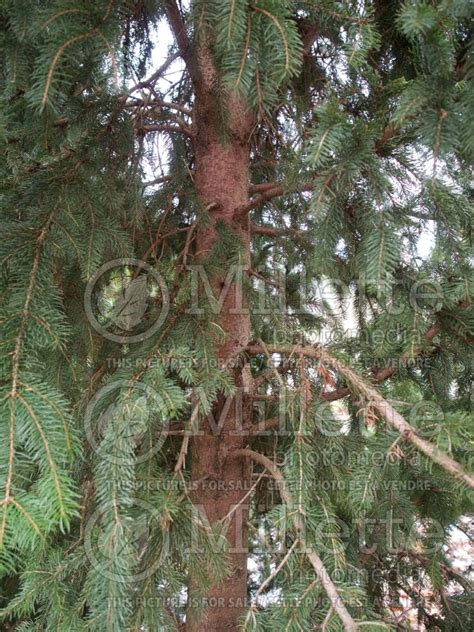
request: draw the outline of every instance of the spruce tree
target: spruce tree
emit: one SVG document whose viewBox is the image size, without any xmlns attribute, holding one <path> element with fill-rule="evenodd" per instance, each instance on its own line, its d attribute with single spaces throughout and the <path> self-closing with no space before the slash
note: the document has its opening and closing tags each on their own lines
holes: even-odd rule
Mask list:
<svg viewBox="0 0 474 632">
<path fill-rule="evenodd" d="M 469 1 L 139 0 L 1 0 L 1 160 L 0 603 L 1 629 L 23 631 L 183 630 L 187 632 L 408 629 L 468 630 L 471 604 L 469 574 L 455 569 L 446 549 L 470 508 L 472 429 L 469 345 L 472 335 L 470 256 L 474 111 L 472 18 Z M 159 36 L 166 28 L 174 41 L 159 65 L 151 60 L 164 50 Z"/>
</svg>

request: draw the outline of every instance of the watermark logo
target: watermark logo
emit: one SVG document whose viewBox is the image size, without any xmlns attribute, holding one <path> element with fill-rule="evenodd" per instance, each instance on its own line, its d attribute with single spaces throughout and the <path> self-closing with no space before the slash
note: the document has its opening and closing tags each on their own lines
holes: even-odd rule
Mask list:
<svg viewBox="0 0 474 632">
<path fill-rule="evenodd" d="M 151 265 L 138 259 L 128 258 L 120 258 L 108 262 L 99 268 L 87 285 L 84 296 L 84 309 L 89 321 L 96 331 L 106 338 L 114 342 L 131 344 L 143 341 L 157 332 L 166 320 L 169 309 L 169 293 L 164 279 Z"/>
<path fill-rule="evenodd" d="M 141 382 L 124 380 L 116 380 L 102 387 L 90 401 L 86 409 L 84 423 L 87 440 L 94 451 L 100 454 L 100 458 L 119 465 L 129 463 L 131 458 L 129 450 L 134 449 L 133 462 L 139 464 L 147 461 L 157 454 L 166 439 L 169 427 L 167 415 L 163 414 L 166 410 L 165 403 L 159 393 L 149 385 Z M 108 436 L 113 436 L 113 450 L 109 449 L 108 443 L 104 447 L 104 439 Z M 122 440 L 126 448 L 122 453 L 118 447 Z M 157 422 L 152 420 L 159 417 Z"/>
<path fill-rule="evenodd" d="M 169 529 L 164 525 L 158 509 L 148 502 L 139 498 L 133 498 L 126 506 L 126 515 L 120 514 L 120 519 L 108 525 L 107 516 L 115 516 L 122 508 L 116 506 L 116 501 L 112 500 L 99 508 L 92 514 L 86 524 L 84 532 L 84 545 L 87 558 L 91 566 L 103 577 L 119 583 L 133 583 L 141 581 L 153 575 L 164 562 L 170 551 L 170 542 Z"/>
</svg>

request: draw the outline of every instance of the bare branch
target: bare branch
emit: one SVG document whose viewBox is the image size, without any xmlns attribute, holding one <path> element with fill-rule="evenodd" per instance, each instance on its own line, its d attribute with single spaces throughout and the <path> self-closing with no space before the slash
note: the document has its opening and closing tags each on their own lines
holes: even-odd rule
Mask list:
<svg viewBox="0 0 474 632">
<path fill-rule="evenodd" d="M 165 8 L 165 12 L 179 50 L 179 54 L 185 62 L 189 73 L 192 74 L 191 67 L 191 55 L 190 46 L 184 22 L 177 4 L 175 0 L 165 0 L 164 4 Z"/>
<path fill-rule="evenodd" d="M 149 100 L 133 97 L 132 96 L 133 102 L 126 106 L 128 109 L 133 108 L 142 108 L 146 107 L 152 109 L 159 107 L 159 108 L 163 108 L 175 110 L 187 115 L 190 116 L 192 115 L 192 110 L 183 105 L 178 103 L 170 102 L 157 98 L 149 99 Z"/>
<path fill-rule="evenodd" d="M 176 59 L 181 56 L 179 52 L 173 54 L 165 60 L 165 62 L 147 79 L 141 81 L 134 86 L 124 95 L 121 98 L 122 101 L 126 101 L 133 93 L 144 88 L 149 87 L 156 83 L 156 82 Z"/>
<path fill-rule="evenodd" d="M 291 235 L 294 236 L 303 236 L 307 233 L 304 230 L 287 227 L 283 228 L 277 228 L 252 224 L 250 228 L 252 234 L 258 234 L 262 235 L 278 237 Z"/>
<path fill-rule="evenodd" d="M 281 284 L 273 280 L 268 278 L 252 269 L 248 269 L 247 272 L 248 275 L 259 279 L 265 283 L 277 288 L 280 289 L 282 288 Z"/>
<path fill-rule="evenodd" d="M 144 134 L 154 132 L 175 132 L 184 134 L 189 137 L 193 139 L 194 135 L 190 128 L 179 125 L 173 125 L 164 123 L 162 124 L 153 124 L 141 125 L 136 128 L 136 132 L 139 134 Z"/>
<path fill-rule="evenodd" d="M 249 193 L 250 195 L 254 195 L 257 193 L 261 193 L 277 187 L 281 184 L 277 182 L 269 182 L 267 183 L 261 183 L 249 186 Z"/>
<path fill-rule="evenodd" d="M 190 437 L 196 429 L 196 423 L 198 419 L 199 409 L 199 402 L 195 401 L 191 414 L 189 425 L 189 431 L 184 433 L 184 435 L 179 454 L 175 465 L 174 472 L 178 473 L 182 470 L 185 465 L 185 460 L 188 450 Z"/>
<path fill-rule="evenodd" d="M 173 179 L 172 176 L 161 176 L 154 179 L 154 180 L 143 182 L 143 186 L 145 187 L 152 186 L 159 184 L 163 184 L 164 183 L 169 182 Z"/>
<path fill-rule="evenodd" d="M 285 194 L 309 191 L 313 190 L 315 184 L 309 183 L 305 183 L 293 189 L 287 189 L 282 185 L 277 185 L 271 188 L 264 190 L 264 192 L 253 198 L 246 204 L 239 208 L 239 212 L 243 214 L 277 197 L 279 197 Z M 254 185 L 251 190 L 255 188 L 255 187 L 260 185 Z"/>
</svg>

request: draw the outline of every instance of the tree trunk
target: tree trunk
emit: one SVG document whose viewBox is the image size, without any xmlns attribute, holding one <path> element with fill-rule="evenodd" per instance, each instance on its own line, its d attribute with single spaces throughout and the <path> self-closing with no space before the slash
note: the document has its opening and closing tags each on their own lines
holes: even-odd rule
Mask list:
<svg viewBox="0 0 474 632">
<path fill-rule="evenodd" d="M 191 576 L 189 580 L 189 599 L 186 620 L 186 632 L 228 632 L 238 630 L 238 621 L 245 608 L 247 589 L 247 507 L 241 502 L 249 487 L 251 469 L 240 459 L 225 459 L 229 449 L 244 447 L 246 440 L 245 434 L 233 434 L 242 422 L 246 424 L 251 410 L 240 395 L 228 403 L 223 395 L 218 399 L 213 414 L 219 430 L 213 429 L 206 418 L 200 420 L 201 435 L 192 438 L 190 452 L 193 489 L 193 501 L 202 511 L 213 526 L 240 505 L 232 515 L 227 533 L 231 574 L 224 582 L 213 584 L 203 597 L 197 580 Z M 221 139 L 216 124 L 216 97 L 212 90 L 212 71 L 207 58 L 200 57 L 201 82 L 196 89 L 195 121 L 195 176 L 196 188 L 201 204 L 209 209 L 212 222 L 196 235 L 196 260 L 203 260 L 211 251 L 216 239 L 215 223 L 224 222 L 240 239 L 244 248 L 244 265 L 250 263 L 248 219 L 238 209 L 248 201 L 249 179 L 249 153 L 248 142 L 252 121 L 241 102 L 235 98 L 229 98 L 226 106 L 228 118 L 223 124 L 228 133 Z M 226 335 L 226 340 L 217 350 L 217 358 L 220 366 L 232 361 L 249 342 L 250 322 L 249 314 L 239 308 L 240 294 L 238 285 L 232 282 L 229 286 L 220 311 L 214 318 Z M 233 368 L 235 384 L 240 394 L 249 386 L 248 368 Z M 224 266 L 218 277 L 211 279 L 211 286 L 216 297 L 221 295 L 229 271 Z M 207 606 L 204 618 L 200 618 L 197 605 Z"/>
</svg>

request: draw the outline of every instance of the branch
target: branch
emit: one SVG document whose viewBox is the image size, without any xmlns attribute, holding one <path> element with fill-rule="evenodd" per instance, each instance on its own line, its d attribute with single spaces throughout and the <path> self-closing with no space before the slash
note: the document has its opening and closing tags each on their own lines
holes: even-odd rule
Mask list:
<svg viewBox="0 0 474 632">
<path fill-rule="evenodd" d="M 281 561 L 259 587 L 255 593 L 252 604 L 249 609 L 243 624 L 243 629 L 246 630 L 247 628 L 247 624 L 252 616 L 253 612 L 258 608 L 258 598 L 271 583 L 288 561 L 291 555 L 300 542 L 297 537 L 292 545 L 285 555 Z"/>
<path fill-rule="evenodd" d="M 265 192 L 269 190 L 277 187 L 281 185 L 277 182 L 270 182 L 266 183 L 261 183 L 249 186 L 249 194 L 252 195 L 259 193 Z"/>
<path fill-rule="evenodd" d="M 255 185 L 251 185 L 250 190 L 250 194 L 262 193 L 254 198 L 246 205 L 245 210 L 250 210 L 274 198 L 287 193 L 310 191 L 314 190 L 314 184 L 309 182 L 303 184 L 299 187 L 286 187 L 284 184 L 276 182 L 271 182 L 267 183 L 260 183 Z M 378 139 L 375 140 L 375 152 L 379 155 L 384 155 L 385 146 L 399 131 L 397 127 L 390 123 L 382 132 Z"/>
<path fill-rule="evenodd" d="M 150 86 L 154 84 L 164 73 L 169 67 L 177 58 L 181 56 L 179 52 L 173 54 L 165 60 L 165 62 L 147 79 L 141 81 L 134 86 L 124 95 L 121 98 L 122 101 L 126 101 L 133 93 L 137 91 Z"/>
<path fill-rule="evenodd" d="M 283 228 L 277 228 L 265 226 L 260 226 L 255 224 L 251 224 L 250 228 L 252 234 L 257 234 L 277 237 L 290 235 L 297 236 L 303 236 L 307 233 L 304 230 L 287 227 Z"/>
<path fill-rule="evenodd" d="M 294 193 L 299 192 L 312 191 L 315 186 L 311 183 L 305 183 L 293 189 L 287 189 L 282 185 L 275 184 L 275 186 L 267 189 L 259 195 L 253 198 L 246 204 L 239 208 L 238 211 L 243 214 L 269 201 L 286 193 Z M 264 185 L 254 185 L 251 189 L 252 192 L 256 187 Z"/>
<path fill-rule="evenodd" d="M 79 34 L 69 39 L 58 48 L 51 62 L 48 72 L 44 90 L 41 101 L 41 106 L 45 107 L 47 103 L 49 93 L 55 69 L 59 59 L 67 48 L 71 45 L 77 42 L 96 35 L 99 33 L 94 29 L 85 33 Z"/>
<path fill-rule="evenodd" d="M 422 452 L 440 466 L 454 476 L 462 480 L 470 487 L 474 489 L 474 477 L 464 471 L 462 467 L 456 462 L 430 442 L 417 435 L 415 430 L 405 419 L 401 414 L 397 411 L 371 386 L 365 383 L 362 378 L 340 362 L 331 356 L 324 350 L 320 347 L 319 351 L 321 359 L 341 374 L 360 392 L 371 402 L 372 407 L 376 410 L 384 417 L 388 424 L 396 428 L 399 432 Z"/>
<path fill-rule="evenodd" d="M 143 186 L 146 187 L 164 183 L 169 182 L 173 179 L 173 177 L 169 175 L 165 176 L 161 176 L 154 179 L 154 180 L 143 182 Z"/>
<path fill-rule="evenodd" d="M 287 372 L 288 368 L 284 366 L 277 367 L 273 367 L 262 372 L 257 375 L 253 380 L 252 390 L 255 392 L 257 389 L 259 387 L 267 381 L 273 376 L 275 375 L 275 370 L 280 373 L 284 373 Z"/>
<path fill-rule="evenodd" d="M 312 4 L 317 10 L 325 13 L 333 17 L 351 22 L 362 25 L 363 24 L 367 24 L 369 20 L 365 18 L 360 18 L 353 16 L 345 14 L 339 12 L 317 3 L 313 2 Z"/>
<path fill-rule="evenodd" d="M 250 186 L 248 192 L 250 196 L 258 193 L 265 192 L 280 186 L 279 184 L 275 182 L 269 183 L 263 183 Z M 187 109 L 187 113 L 192 114 L 191 110 L 189 110 L 183 106 L 182 108 L 177 104 L 167 103 L 163 102 L 163 106 L 176 109 L 181 108 L 183 112 Z M 59 126 L 63 123 L 58 118 L 57 125 Z M 149 102 L 150 105 L 153 105 L 156 101 L 154 100 Z M 310 190 L 309 185 L 302 185 L 308 188 L 303 190 Z M 191 175 L 195 175 L 193 171 L 190 171 Z M 146 105 L 145 100 L 142 104 Z"/>
<path fill-rule="evenodd" d="M 11 372 L 11 389 L 8 396 L 10 400 L 9 404 L 10 412 L 9 417 L 8 462 L 5 466 L 6 476 L 4 497 L 0 502 L 2 509 L 2 517 L 0 523 L 0 548 L 2 548 L 7 528 L 8 505 L 14 501 L 14 478 L 16 426 L 17 413 L 15 400 L 19 399 L 24 404 L 25 400 L 19 394 L 19 383 L 21 354 L 24 350 L 28 319 L 30 315 L 30 307 L 37 281 L 43 244 L 59 209 L 57 205 L 53 210 L 36 238 L 36 243 L 30 276 L 20 316 L 20 320 L 17 333 L 15 337 L 15 345 L 12 353 Z M 37 417 L 26 402 L 27 410 L 34 422 L 42 439 L 44 434 L 40 424 L 36 423 Z M 64 518 L 64 509 L 61 501 L 60 511 Z M 46 441 L 45 446 L 47 454 L 49 454 L 49 448 Z M 56 475 L 55 463 L 52 469 L 53 475 Z M 61 500 L 60 487 L 58 496 Z"/>
<path fill-rule="evenodd" d="M 191 65 L 192 60 L 190 50 L 190 45 L 186 31 L 185 25 L 177 4 L 175 0 L 165 0 L 164 3 L 166 16 L 169 23 L 179 50 L 179 54 L 185 62 L 188 71 L 192 76 Z"/>
<path fill-rule="evenodd" d="M 249 276 L 257 278 L 261 280 L 265 283 L 277 288 L 279 289 L 283 288 L 281 284 L 268 278 L 252 269 L 247 269 L 247 273 Z"/>
<path fill-rule="evenodd" d="M 452 579 L 461 585 L 465 591 L 472 592 L 472 583 L 470 579 L 465 577 L 443 562 L 438 561 L 444 575 L 448 575 Z M 412 558 L 418 561 L 426 567 L 429 566 L 430 562 L 428 556 L 420 552 L 410 549 L 403 549 L 398 553 L 398 557 L 404 557 L 404 556 Z"/>
<path fill-rule="evenodd" d="M 281 472 L 269 458 L 259 453 L 249 449 L 237 449 L 231 453 L 235 456 L 247 457 L 264 466 L 270 473 L 278 484 L 278 488 L 282 499 L 294 517 L 294 523 L 298 538 L 303 544 L 305 541 L 304 536 L 305 528 L 302 515 L 299 512 L 293 513 L 293 500 L 283 475 Z M 359 629 L 357 625 L 343 603 L 336 587 L 329 575 L 322 561 L 315 551 L 310 550 L 305 546 L 305 552 L 328 596 L 332 606 L 338 615 L 342 622 L 345 630 L 349 632 L 354 632 Z"/>
<path fill-rule="evenodd" d="M 408 363 L 412 356 L 412 353 L 406 352 L 399 359 L 396 365 L 380 369 L 372 378 L 372 382 L 376 384 L 389 378 L 402 366 Z M 350 390 L 347 386 L 334 391 L 323 393 L 323 398 L 327 401 L 334 401 L 342 398 L 350 394 Z M 425 340 L 430 343 L 440 330 L 439 326 L 435 324 L 431 326 L 425 335 Z M 422 351 L 422 347 L 414 348 L 414 355 L 419 355 Z"/>
<path fill-rule="evenodd" d="M 187 115 L 191 116 L 193 111 L 181 104 L 167 101 L 158 98 L 154 98 L 149 100 L 133 97 L 132 96 L 133 102 L 126 106 L 129 109 L 148 107 L 151 109 L 157 108 L 157 107 L 175 110 Z"/>
<path fill-rule="evenodd" d="M 261 346 L 253 344 L 247 347 L 247 352 L 254 355 L 264 353 L 279 353 L 291 355 L 303 355 L 322 360 L 331 366 L 339 373 L 370 401 L 372 406 L 388 423 L 399 431 L 403 437 L 411 443 L 432 460 L 458 479 L 463 480 L 469 487 L 474 488 L 474 477 L 464 471 L 460 465 L 445 453 L 428 441 L 417 435 L 415 429 L 371 386 L 349 368 L 328 354 L 322 347 L 306 346 L 289 346 L 285 347 L 268 345 L 264 350 Z"/>
<path fill-rule="evenodd" d="M 412 354 L 407 352 L 400 357 L 397 363 L 393 366 L 380 369 L 372 378 L 372 383 L 376 384 L 390 377 L 402 366 L 410 361 Z M 321 393 L 321 398 L 327 401 L 336 401 L 350 395 L 351 391 L 350 387 L 342 387 L 332 391 Z M 425 340 L 430 343 L 439 332 L 440 328 L 438 324 L 433 324 L 427 331 L 425 335 Z M 423 349 L 420 347 L 414 349 L 414 355 L 419 355 Z M 259 353 L 255 349 L 254 351 L 250 351 L 250 353 Z M 280 352 L 277 348 L 276 353 Z"/>
<path fill-rule="evenodd" d="M 193 138 L 194 136 L 193 132 L 188 127 L 184 127 L 181 125 L 173 125 L 163 123 L 165 124 L 155 124 L 141 125 L 135 129 L 138 134 L 144 134 L 154 132 L 175 132 L 184 134 L 190 138 Z"/>
</svg>

